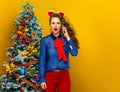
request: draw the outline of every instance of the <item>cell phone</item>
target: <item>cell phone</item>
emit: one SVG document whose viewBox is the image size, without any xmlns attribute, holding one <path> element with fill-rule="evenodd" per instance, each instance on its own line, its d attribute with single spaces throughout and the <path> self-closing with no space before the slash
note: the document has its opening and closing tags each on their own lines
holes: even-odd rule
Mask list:
<svg viewBox="0 0 120 92">
<path fill-rule="evenodd" d="M 65 32 L 63 29 L 62 31 L 63 35 Z"/>
<path fill-rule="evenodd" d="M 63 29 L 64 25 L 62 25 L 62 32 L 64 35 L 65 31 Z"/>
</svg>

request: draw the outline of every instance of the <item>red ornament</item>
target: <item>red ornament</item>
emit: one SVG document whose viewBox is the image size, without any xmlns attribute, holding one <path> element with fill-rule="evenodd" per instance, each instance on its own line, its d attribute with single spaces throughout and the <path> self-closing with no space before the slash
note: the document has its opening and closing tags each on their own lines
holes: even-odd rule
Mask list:
<svg viewBox="0 0 120 92">
<path fill-rule="evenodd" d="M 21 86 L 20 88 L 20 92 L 24 92 L 24 86 Z"/>
</svg>

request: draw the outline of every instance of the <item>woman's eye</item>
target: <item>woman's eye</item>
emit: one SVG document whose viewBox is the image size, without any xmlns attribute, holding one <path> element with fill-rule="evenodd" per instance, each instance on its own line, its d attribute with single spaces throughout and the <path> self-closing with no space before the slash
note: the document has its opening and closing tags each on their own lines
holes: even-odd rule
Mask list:
<svg viewBox="0 0 120 92">
<path fill-rule="evenodd" d="M 51 22 L 52 25 L 56 24 L 60 25 L 62 23 L 58 22 Z"/>
<path fill-rule="evenodd" d="M 59 22 L 56 24 L 61 24 Z"/>
<path fill-rule="evenodd" d="M 55 24 L 55 22 L 50 23 L 53 24 Z"/>
</svg>

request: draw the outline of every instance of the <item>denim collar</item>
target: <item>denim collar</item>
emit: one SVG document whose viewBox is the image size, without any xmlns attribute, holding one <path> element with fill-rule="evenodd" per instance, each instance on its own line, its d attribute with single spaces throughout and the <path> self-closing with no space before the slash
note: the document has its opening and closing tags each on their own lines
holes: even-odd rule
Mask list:
<svg viewBox="0 0 120 92">
<path fill-rule="evenodd" d="M 56 38 L 61 38 L 62 37 L 61 33 L 58 37 L 56 37 L 51 33 L 50 35 L 54 41 Z"/>
</svg>

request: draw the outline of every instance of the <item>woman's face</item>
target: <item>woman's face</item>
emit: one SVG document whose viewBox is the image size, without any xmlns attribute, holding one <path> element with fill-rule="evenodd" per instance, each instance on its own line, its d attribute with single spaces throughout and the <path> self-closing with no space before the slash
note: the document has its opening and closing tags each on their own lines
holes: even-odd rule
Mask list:
<svg viewBox="0 0 120 92">
<path fill-rule="evenodd" d="M 50 23 L 50 28 L 52 32 L 52 33 L 56 35 L 60 33 L 61 27 L 61 22 L 59 18 L 57 17 L 52 17 Z"/>
</svg>

